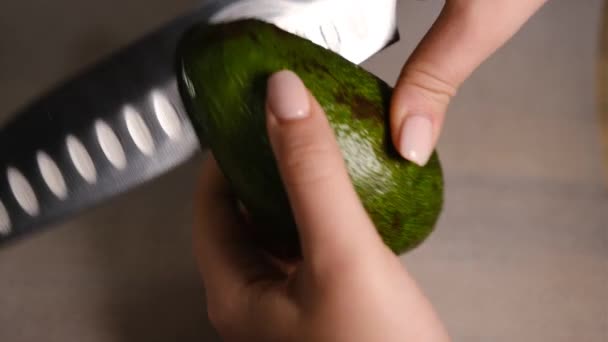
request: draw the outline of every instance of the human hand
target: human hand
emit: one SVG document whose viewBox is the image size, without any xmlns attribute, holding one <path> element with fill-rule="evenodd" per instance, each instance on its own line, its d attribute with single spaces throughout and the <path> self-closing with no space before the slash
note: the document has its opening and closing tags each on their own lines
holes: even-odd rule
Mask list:
<svg viewBox="0 0 608 342">
<path fill-rule="evenodd" d="M 391 134 L 395 145 L 403 157 L 420 165 L 426 164 L 437 142 L 449 103 L 462 83 L 482 62 L 501 46 L 544 4 L 546 0 L 446 0 L 445 6 L 437 20 L 411 56 L 403 68 L 393 94 L 391 110 Z"/>
<path fill-rule="evenodd" d="M 448 341 L 448 337 L 431 306 L 396 256 L 383 242 L 363 207 L 347 173 L 342 155 L 323 110 L 298 77 L 288 70 L 272 75 L 268 82 L 267 129 L 298 228 L 302 254 L 301 260 L 289 261 L 272 258 L 248 240 L 245 232 L 254 230 L 239 211 L 237 203 L 213 158 L 209 157 L 205 164 L 198 198 L 195 249 L 206 292 L 209 318 L 225 341 L 313 341 L 317 342 L 398 341 Z"/>
</svg>

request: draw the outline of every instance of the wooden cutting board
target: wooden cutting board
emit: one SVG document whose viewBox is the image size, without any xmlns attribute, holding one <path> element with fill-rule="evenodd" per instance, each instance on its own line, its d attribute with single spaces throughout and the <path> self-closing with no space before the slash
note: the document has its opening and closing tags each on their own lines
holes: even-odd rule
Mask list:
<svg viewBox="0 0 608 342">
<path fill-rule="evenodd" d="M 600 34 L 598 68 L 598 85 L 597 89 L 599 118 L 602 146 L 603 161 L 605 180 L 606 184 L 608 184 L 608 5 L 604 5 L 603 17 L 601 25 Z"/>
</svg>

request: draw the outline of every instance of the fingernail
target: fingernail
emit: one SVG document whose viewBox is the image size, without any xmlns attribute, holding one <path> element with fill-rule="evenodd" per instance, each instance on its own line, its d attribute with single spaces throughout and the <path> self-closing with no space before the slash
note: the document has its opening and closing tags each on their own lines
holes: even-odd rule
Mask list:
<svg viewBox="0 0 608 342">
<path fill-rule="evenodd" d="M 299 77 L 293 71 L 284 70 L 276 73 L 271 76 L 268 81 L 267 91 L 267 101 L 269 109 L 274 115 L 283 120 L 293 120 L 305 118 L 309 115 L 310 111 L 309 95 L 306 87 Z"/>
<path fill-rule="evenodd" d="M 424 115 L 408 115 L 401 130 L 400 145 L 400 152 L 405 158 L 423 167 L 428 161 L 432 153 L 433 148 L 432 143 L 433 128 L 430 118 Z"/>
</svg>

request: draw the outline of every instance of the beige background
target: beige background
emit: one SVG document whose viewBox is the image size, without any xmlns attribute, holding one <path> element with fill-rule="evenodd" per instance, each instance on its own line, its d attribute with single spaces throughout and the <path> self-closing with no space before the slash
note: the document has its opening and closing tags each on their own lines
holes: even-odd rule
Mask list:
<svg viewBox="0 0 608 342">
<path fill-rule="evenodd" d="M 597 46 L 602 0 L 552 0 L 509 43 L 478 70 L 463 87 L 451 106 L 440 146 L 446 172 L 446 207 L 435 235 L 403 261 L 425 289 L 456 341 L 608 341 L 608 190 L 602 186 L 602 171 L 595 93 Z M 0 252 L 0 341 L 215 341 L 206 321 L 201 289 L 190 252 L 191 190 L 198 167 L 198 158 L 155 182 L 83 214 L 50 231 Z M 167 1 L 7 0 L 0 2 L 0 120 L 6 119 L 20 104 L 84 65 L 193 6 L 194 0 Z M 395 81 L 400 65 L 435 18 L 443 2 L 400 0 L 401 42 L 364 65 L 390 82 Z"/>
</svg>

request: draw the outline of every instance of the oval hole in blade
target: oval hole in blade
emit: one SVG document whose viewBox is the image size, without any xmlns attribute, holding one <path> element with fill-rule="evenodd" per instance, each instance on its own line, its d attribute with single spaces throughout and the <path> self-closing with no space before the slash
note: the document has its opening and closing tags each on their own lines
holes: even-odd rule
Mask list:
<svg viewBox="0 0 608 342">
<path fill-rule="evenodd" d="M 0 203 L 0 235 L 6 235 L 10 234 L 11 230 L 11 223 L 9 215 L 9 214 L 1 200 Z"/>
<path fill-rule="evenodd" d="M 161 127 L 169 137 L 169 139 L 177 140 L 182 132 L 182 123 L 175 108 L 161 91 L 154 91 L 152 94 L 153 107 L 158 120 Z"/>
<path fill-rule="evenodd" d="M 67 186 L 64 178 L 60 170 L 57 165 L 49 155 L 42 151 L 38 151 L 36 157 L 39 168 L 43 179 L 53 194 L 62 200 L 67 198 Z"/>
<path fill-rule="evenodd" d="M 39 213 L 39 205 L 38 200 L 34 191 L 30 184 L 23 174 L 14 167 L 9 167 L 7 170 L 7 176 L 10 187 L 17 202 L 26 213 L 31 216 L 37 216 Z"/>
<path fill-rule="evenodd" d="M 95 123 L 95 129 L 98 141 L 103 152 L 112 165 L 121 171 L 126 167 L 127 161 L 125 152 L 117 136 L 109 125 L 102 120 L 97 120 Z"/>
<path fill-rule="evenodd" d="M 154 152 L 155 147 L 153 138 L 149 129 L 145 122 L 139 113 L 131 106 L 127 106 L 124 111 L 124 115 L 128 131 L 136 146 L 139 148 L 141 152 L 150 157 Z"/>
<path fill-rule="evenodd" d="M 66 143 L 70 157 L 75 167 L 81 176 L 90 184 L 94 184 L 97 180 L 97 172 L 94 164 L 89 154 L 84 146 L 76 137 L 72 135 L 68 135 L 66 139 Z"/>
</svg>

